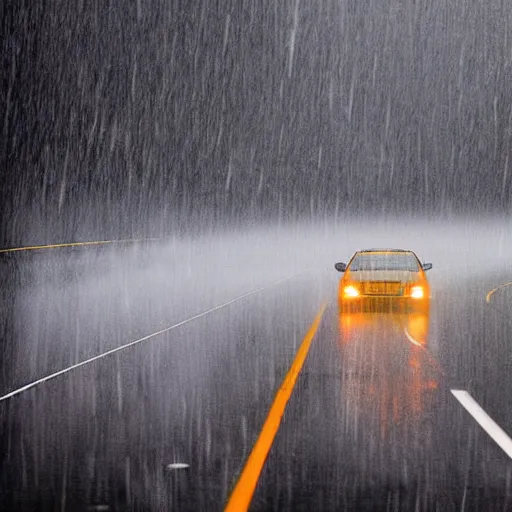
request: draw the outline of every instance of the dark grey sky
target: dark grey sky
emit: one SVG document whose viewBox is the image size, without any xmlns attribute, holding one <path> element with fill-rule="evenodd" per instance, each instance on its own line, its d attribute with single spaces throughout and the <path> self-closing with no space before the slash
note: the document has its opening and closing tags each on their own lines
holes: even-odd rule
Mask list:
<svg viewBox="0 0 512 512">
<path fill-rule="evenodd" d="M 507 1 L 418 0 L 256 1 L 142 0 L 135 1 L 22 0 L 2 2 L 2 140 L 3 240 L 21 241 L 27 234 L 47 240 L 184 230 L 241 219 L 259 221 L 268 218 L 292 219 L 355 212 L 368 215 L 417 212 L 432 215 L 454 212 L 475 213 L 510 210 L 510 197 L 512 5 Z"/>
</svg>

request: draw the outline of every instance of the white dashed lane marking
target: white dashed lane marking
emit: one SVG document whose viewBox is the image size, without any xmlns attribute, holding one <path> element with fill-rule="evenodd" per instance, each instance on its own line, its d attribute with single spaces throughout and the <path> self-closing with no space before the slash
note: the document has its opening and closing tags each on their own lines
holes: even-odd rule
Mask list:
<svg viewBox="0 0 512 512">
<path fill-rule="evenodd" d="M 503 430 L 480 406 L 466 390 L 453 390 L 452 388 L 451 392 L 455 397 L 477 422 L 508 456 L 512 459 L 512 440 Z"/>
</svg>

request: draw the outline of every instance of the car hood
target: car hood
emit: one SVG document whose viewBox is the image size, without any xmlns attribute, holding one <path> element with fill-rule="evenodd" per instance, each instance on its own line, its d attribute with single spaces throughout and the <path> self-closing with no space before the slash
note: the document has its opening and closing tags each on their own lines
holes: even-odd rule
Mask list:
<svg viewBox="0 0 512 512">
<path fill-rule="evenodd" d="M 352 281 L 360 282 L 365 281 L 399 281 L 405 283 L 418 281 L 420 277 L 419 272 L 402 271 L 376 270 L 374 271 L 360 271 L 350 272 L 348 278 Z"/>
</svg>

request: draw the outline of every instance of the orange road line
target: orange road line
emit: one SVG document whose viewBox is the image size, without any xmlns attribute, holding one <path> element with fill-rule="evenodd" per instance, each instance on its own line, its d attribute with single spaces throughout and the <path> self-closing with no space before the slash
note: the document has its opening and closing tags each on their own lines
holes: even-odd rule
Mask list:
<svg viewBox="0 0 512 512">
<path fill-rule="evenodd" d="M 277 392 L 260 434 L 256 442 L 225 508 L 225 512 L 242 512 L 248 509 L 262 470 L 280 425 L 285 408 L 293 390 L 295 383 L 304 363 L 326 307 L 326 302 L 321 307 L 313 323 L 310 327 L 282 384 Z"/>
<path fill-rule="evenodd" d="M 46 245 L 30 246 L 13 248 L 3 249 L 0 250 L 0 253 L 17 252 L 22 251 L 35 250 L 50 249 L 68 247 L 75 247 L 95 245 L 99 245 L 121 243 L 135 242 L 148 241 L 153 241 L 161 239 L 159 238 L 148 238 L 144 239 L 135 239 L 115 240 L 97 241 L 77 242 L 56 244 Z"/>
<path fill-rule="evenodd" d="M 487 293 L 486 297 L 486 301 L 489 305 L 490 304 L 490 300 L 493 294 L 500 289 L 508 286 L 512 285 L 512 282 L 507 282 L 493 289 Z"/>
</svg>

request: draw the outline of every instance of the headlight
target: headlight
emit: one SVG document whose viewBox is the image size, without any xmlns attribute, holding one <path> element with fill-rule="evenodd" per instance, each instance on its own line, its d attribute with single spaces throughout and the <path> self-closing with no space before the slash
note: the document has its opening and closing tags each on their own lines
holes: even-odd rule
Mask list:
<svg viewBox="0 0 512 512">
<path fill-rule="evenodd" d="M 422 299 L 424 296 L 424 291 L 422 286 L 413 286 L 411 289 L 410 297 L 417 299 Z"/>
<path fill-rule="evenodd" d="M 359 296 L 359 291 L 354 286 L 350 285 L 349 286 L 345 286 L 343 289 L 343 295 L 346 297 L 355 297 Z"/>
</svg>

